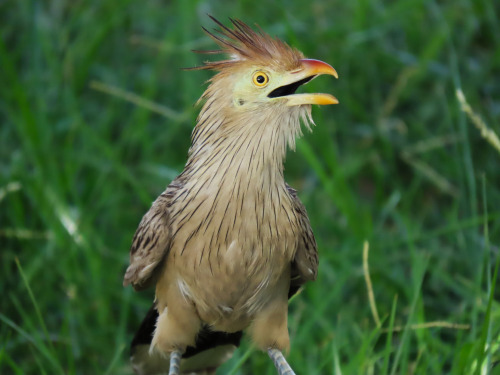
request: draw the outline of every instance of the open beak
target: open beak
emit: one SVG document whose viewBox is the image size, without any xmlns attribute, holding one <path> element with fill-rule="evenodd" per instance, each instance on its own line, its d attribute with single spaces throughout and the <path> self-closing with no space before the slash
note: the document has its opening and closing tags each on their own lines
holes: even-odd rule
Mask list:
<svg viewBox="0 0 500 375">
<path fill-rule="evenodd" d="M 338 75 L 335 69 L 328 64 L 319 60 L 309 59 L 301 59 L 301 68 L 289 73 L 290 79 L 291 82 L 277 88 L 267 96 L 271 98 L 284 97 L 288 98 L 287 105 L 290 106 L 313 104 L 322 105 L 337 104 L 340 102 L 333 95 L 324 93 L 316 93 L 312 94 L 308 93 L 295 94 L 296 89 L 320 75 L 327 74 L 338 78 Z"/>
</svg>

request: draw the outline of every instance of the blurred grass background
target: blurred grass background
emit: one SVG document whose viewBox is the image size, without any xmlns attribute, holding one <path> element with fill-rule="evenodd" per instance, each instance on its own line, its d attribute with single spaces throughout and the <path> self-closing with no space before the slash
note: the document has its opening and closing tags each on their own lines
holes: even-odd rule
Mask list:
<svg viewBox="0 0 500 375">
<path fill-rule="evenodd" d="M 486 0 L 428 1 L 417 0 L 297 1 L 132 1 L 128 0 L 46 1 L 9 0 L 0 2 L 0 292 L 0 374 L 132 374 L 128 364 L 128 344 L 153 299 L 152 291 L 138 294 L 121 286 L 133 232 L 152 201 L 183 168 L 197 109 L 193 104 L 203 92 L 209 72 L 184 72 L 181 68 L 199 65 L 205 57 L 189 51 L 215 47 L 200 27 L 214 28 L 207 12 L 226 23 L 229 16 L 254 24 L 303 51 L 309 57 L 327 61 L 339 71 L 340 80 L 318 79 L 306 90 L 330 92 L 338 97 L 341 105 L 312 109 L 317 127 L 298 142 L 297 152 L 288 154 L 285 173 L 307 207 L 319 246 L 321 264 L 318 280 L 291 302 L 289 322 L 292 344 L 289 362 L 298 374 L 500 374 L 500 312 L 497 274 L 500 238 L 500 152 L 489 143 L 461 109 L 455 91 L 462 90 L 471 107 L 494 132 L 500 134 L 500 3 Z M 246 342 L 219 374 L 275 374 L 271 361 Z M 370 275 L 374 302 L 380 323 L 369 303 L 366 275 Z M 363 268 L 363 241 L 369 241 L 369 274 Z"/>
</svg>

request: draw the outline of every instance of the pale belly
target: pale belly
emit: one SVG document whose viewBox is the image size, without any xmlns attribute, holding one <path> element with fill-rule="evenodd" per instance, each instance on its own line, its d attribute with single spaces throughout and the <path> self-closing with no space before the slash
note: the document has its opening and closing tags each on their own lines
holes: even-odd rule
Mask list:
<svg viewBox="0 0 500 375">
<path fill-rule="evenodd" d="M 287 294 L 290 281 L 290 271 L 293 249 L 287 249 L 285 245 L 291 242 L 287 241 L 273 245 L 264 243 L 266 249 L 254 243 L 252 248 L 239 246 L 235 239 L 227 246 L 222 246 L 205 253 L 201 258 L 201 254 L 193 257 L 185 256 L 176 257 L 173 265 L 175 269 L 175 278 L 174 287 L 179 288 L 180 293 L 195 306 L 197 313 L 202 321 L 217 330 L 231 332 L 245 329 L 260 311 L 279 294 Z"/>
</svg>

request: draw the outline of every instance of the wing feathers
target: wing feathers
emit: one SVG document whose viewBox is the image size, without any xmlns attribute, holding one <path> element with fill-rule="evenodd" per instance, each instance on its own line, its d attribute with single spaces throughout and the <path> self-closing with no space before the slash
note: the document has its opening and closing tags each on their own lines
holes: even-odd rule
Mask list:
<svg viewBox="0 0 500 375">
<path fill-rule="evenodd" d="M 299 220 L 301 232 L 298 241 L 298 246 L 292 265 L 292 272 L 291 289 L 300 287 L 303 284 L 308 281 L 315 280 L 317 276 L 318 266 L 318 256 L 316 243 L 310 224 L 305 207 L 304 206 L 298 197 L 294 189 L 287 185 L 288 192 L 292 198 L 293 206 L 295 213 Z"/>
<path fill-rule="evenodd" d="M 155 281 L 156 270 L 165 257 L 168 252 L 171 236 L 169 214 L 168 210 L 169 196 L 164 193 L 157 198 L 148 212 L 144 215 L 134 236 L 132 246 L 130 252 L 130 265 L 127 269 L 124 277 L 123 286 L 131 284 L 137 291 L 148 287 Z"/>
</svg>

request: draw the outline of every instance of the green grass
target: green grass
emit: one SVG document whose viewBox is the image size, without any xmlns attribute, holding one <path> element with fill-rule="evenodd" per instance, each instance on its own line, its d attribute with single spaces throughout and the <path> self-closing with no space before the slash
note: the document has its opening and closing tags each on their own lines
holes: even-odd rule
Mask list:
<svg viewBox="0 0 500 375">
<path fill-rule="evenodd" d="M 309 57 L 327 61 L 337 69 L 340 79 L 317 79 L 307 89 L 335 93 L 341 104 L 312 110 L 317 127 L 298 142 L 296 153 L 289 153 L 286 165 L 287 181 L 297 189 L 308 210 L 318 243 L 321 263 L 318 280 L 291 302 L 289 322 L 292 344 L 289 360 L 298 375 L 329 374 L 500 374 L 500 326 L 500 293 L 497 279 L 500 238 L 500 154 L 480 133 L 461 109 L 455 91 L 461 89 L 471 107 L 497 135 L 500 131 L 500 10 L 496 1 L 462 0 L 451 2 L 404 0 L 385 2 L 375 0 L 333 1 L 224 2 L 220 1 L 41 1 L 9 0 L 0 3 L 0 301 L 0 374 L 132 374 L 128 362 L 128 343 L 152 300 L 152 292 L 136 293 L 121 286 L 131 239 L 143 212 L 184 165 L 190 136 L 198 108 L 192 105 L 202 93 L 209 72 L 184 72 L 179 69 L 200 64 L 205 57 L 191 53 L 191 49 L 213 49 L 213 43 L 201 32 L 201 25 L 212 28 L 207 12 L 226 22 L 229 16 L 259 25 L 303 51 Z M 247 341 L 219 374 L 275 374 L 271 361 Z M 370 243 L 369 269 L 380 326 L 373 318 L 363 271 L 363 241 Z"/>
</svg>

